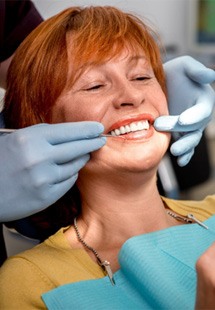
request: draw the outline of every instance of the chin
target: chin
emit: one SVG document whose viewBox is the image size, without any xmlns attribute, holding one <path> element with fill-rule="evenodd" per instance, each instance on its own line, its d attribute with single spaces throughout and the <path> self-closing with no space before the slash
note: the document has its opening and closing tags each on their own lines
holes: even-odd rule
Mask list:
<svg viewBox="0 0 215 310">
<path fill-rule="evenodd" d="M 163 157 L 163 155 L 161 154 L 156 154 L 156 156 L 145 156 L 137 157 L 133 158 L 132 162 L 130 162 L 124 163 L 124 168 L 129 170 L 130 171 L 135 172 L 139 172 L 139 173 L 143 172 L 147 172 L 147 171 L 156 169 L 157 171 L 157 168 L 161 161 Z"/>
<path fill-rule="evenodd" d="M 146 170 L 153 169 L 157 168 L 168 148 L 170 139 L 170 134 L 160 133 L 154 136 L 150 141 L 141 143 L 137 143 L 125 145 L 118 148 L 113 148 L 113 146 L 105 146 L 99 150 L 91 153 L 91 157 L 90 161 L 86 164 L 85 168 L 96 169 L 97 164 L 103 171 L 107 170 L 116 169 L 125 171 L 142 172 Z"/>
</svg>

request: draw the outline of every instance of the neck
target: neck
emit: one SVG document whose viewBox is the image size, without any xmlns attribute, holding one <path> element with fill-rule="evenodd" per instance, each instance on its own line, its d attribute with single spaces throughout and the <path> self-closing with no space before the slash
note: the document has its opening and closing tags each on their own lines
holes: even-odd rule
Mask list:
<svg viewBox="0 0 215 310">
<path fill-rule="evenodd" d="M 116 271 L 119 267 L 118 260 L 118 254 L 124 242 L 134 236 L 166 228 L 170 226 L 169 218 L 166 213 L 164 206 L 157 189 L 156 180 L 156 172 L 149 178 L 141 178 L 140 175 L 132 176 L 123 176 L 120 178 L 114 178 L 111 174 L 111 182 L 108 182 L 106 177 L 92 178 L 84 178 L 88 182 L 81 182 L 79 186 L 82 196 L 82 212 L 78 219 L 78 227 L 81 237 L 88 245 L 96 250 L 102 259 L 110 261 L 111 265 L 112 271 Z M 83 244 L 78 240 L 75 231 L 72 226 L 66 233 L 68 240 L 73 247 L 83 248 Z M 95 256 L 92 252 L 88 250 L 89 255 L 96 262 Z"/>
<path fill-rule="evenodd" d="M 115 241 L 117 236 L 124 241 L 133 236 L 144 233 L 161 229 L 167 227 L 167 219 L 163 203 L 158 192 L 156 182 L 156 174 L 154 173 L 152 177 L 143 179 L 140 175 L 130 175 L 128 181 L 128 176 L 129 175 L 114 179 L 111 175 L 111 182 L 103 180 L 100 178 L 88 178 L 88 182 L 81 183 L 80 189 L 83 194 L 82 214 L 80 218 L 88 229 L 92 224 L 92 231 L 102 230 L 103 239 L 107 231 L 107 238 L 111 238 L 110 234 L 113 234 Z"/>
</svg>

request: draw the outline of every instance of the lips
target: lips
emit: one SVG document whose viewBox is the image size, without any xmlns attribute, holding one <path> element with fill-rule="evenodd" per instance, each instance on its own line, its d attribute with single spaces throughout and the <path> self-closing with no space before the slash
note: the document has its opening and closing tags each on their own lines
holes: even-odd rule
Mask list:
<svg viewBox="0 0 215 310">
<path fill-rule="evenodd" d="M 112 125 L 108 132 L 108 134 L 112 135 L 113 136 L 121 136 L 140 131 L 146 131 L 150 129 L 150 125 L 153 123 L 154 119 L 151 115 L 149 115 L 143 114 L 145 115 L 140 115 L 137 117 L 132 117 L 132 118 L 120 121 Z"/>
</svg>

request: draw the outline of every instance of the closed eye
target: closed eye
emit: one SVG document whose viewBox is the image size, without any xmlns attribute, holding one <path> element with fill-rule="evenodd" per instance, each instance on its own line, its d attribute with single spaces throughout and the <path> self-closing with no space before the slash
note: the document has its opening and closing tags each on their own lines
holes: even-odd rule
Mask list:
<svg viewBox="0 0 215 310">
<path fill-rule="evenodd" d="M 98 85 L 95 85 L 91 87 L 84 89 L 87 91 L 96 90 L 104 86 L 105 85 L 100 84 L 96 84 Z"/>
<path fill-rule="evenodd" d="M 151 79 L 151 77 L 145 76 L 140 76 L 136 78 L 135 79 L 135 80 L 142 81 Z"/>
</svg>

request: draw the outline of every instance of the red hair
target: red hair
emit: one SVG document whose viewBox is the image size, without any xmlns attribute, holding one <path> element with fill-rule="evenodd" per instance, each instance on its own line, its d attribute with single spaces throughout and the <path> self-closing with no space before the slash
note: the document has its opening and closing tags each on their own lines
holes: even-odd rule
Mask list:
<svg viewBox="0 0 215 310">
<path fill-rule="evenodd" d="M 85 67 L 91 64 L 99 64 L 119 55 L 123 49 L 127 48 L 135 53 L 140 50 L 144 52 L 154 71 L 155 75 L 163 90 L 165 91 L 165 81 L 159 48 L 155 40 L 153 31 L 138 18 L 112 7 L 90 7 L 84 8 L 72 7 L 54 16 L 40 24 L 25 40 L 18 49 L 10 66 L 8 76 L 4 113 L 6 126 L 10 128 L 20 128 L 43 122 L 51 123 L 51 109 L 64 89 L 71 86 Z M 80 195 L 75 185 L 67 194 L 46 210 L 30 217 L 31 224 L 40 236 L 41 241 L 62 227 L 71 224 L 72 218 L 80 212 Z M 14 221 L 11 225 L 17 227 Z"/>
<path fill-rule="evenodd" d="M 7 90 L 5 98 L 5 119 L 7 127 L 20 128 L 43 122 L 49 123 L 51 120 L 49 112 L 64 89 L 67 85 L 71 85 L 77 77 L 77 72 L 81 73 L 81 69 L 90 64 L 96 64 L 104 62 L 116 56 L 126 47 L 135 51 L 142 49 L 152 66 L 156 77 L 162 88 L 165 92 L 165 82 L 164 75 L 159 48 L 154 38 L 155 34 L 152 30 L 139 19 L 133 15 L 125 13 L 116 8 L 107 6 L 108 7 L 88 7 L 84 8 L 76 7 L 70 8 L 48 19 L 38 26 L 25 40 L 17 50 L 9 70 L 7 84 Z"/>
</svg>

